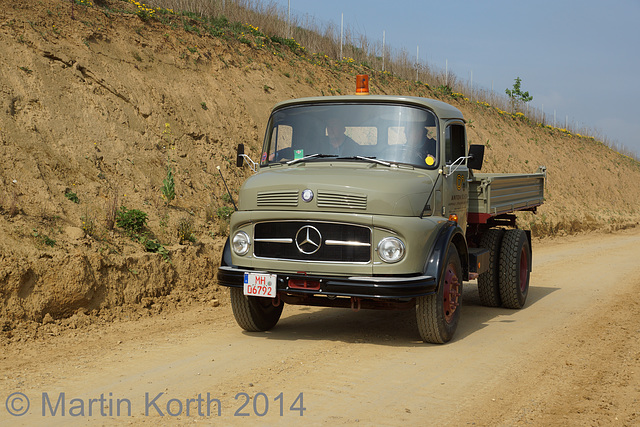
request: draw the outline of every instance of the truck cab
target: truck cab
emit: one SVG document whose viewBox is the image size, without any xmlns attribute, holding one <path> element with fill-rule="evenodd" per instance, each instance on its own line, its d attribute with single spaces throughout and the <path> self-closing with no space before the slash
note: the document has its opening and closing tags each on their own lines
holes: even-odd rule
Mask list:
<svg viewBox="0 0 640 427">
<path fill-rule="evenodd" d="M 456 108 L 438 100 L 399 96 L 355 96 L 301 98 L 280 103 L 272 109 L 255 175 L 246 180 L 239 192 L 238 210 L 231 217 L 230 236 L 225 246 L 218 274 L 219 284 L 230 287 L 233 314 L 241 327 L 249 331 L 265 331 L 275 326 L 285 304 L 362 308 L 416 309 L 420 336 L 427 342 L 442 343 L 451 340 L 458 323 L 463 282 L 490 270 L 490 249 L 467 243 L 471 168 L 479 169 L 482 163 L 483 147 L 467 147 L 464 115 Z M 239 146 L 239 166 L 246 156 Z M 486 227 L 474 227 L 476 235 Z"/>
</svg>

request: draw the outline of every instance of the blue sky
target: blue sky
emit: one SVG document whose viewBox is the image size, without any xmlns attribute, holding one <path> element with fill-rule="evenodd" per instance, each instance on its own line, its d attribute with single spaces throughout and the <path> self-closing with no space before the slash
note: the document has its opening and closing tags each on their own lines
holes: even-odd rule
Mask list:
<svg viewBox="0 0 640 427">
<path fill-rule="evenodd" d="M 460 0 L 456 1 L 304 0 L 291 0 L 291 14 L 300 17 L 310 15 L 320 27 L 331 23 L 339 28 L 342 13 L 345 26 L 355 33 L 366 35 L 371 42 L 382 40 L 383 30 L 386 34 L 386 45 L 397 51 L 403 48 L 414 58 L 419 45 L 420 62 L 444 71 L 446 62 L 459 81 L 467 81 L 473 75 L 473 85 L 503 93 L 505 89 L 512 88 L 515 77 L 522 78 L 522 88 L 535 97 L 530 105 L 539 110 L 543 106 L 547 119 L 551 121 L 555 110 L 558 127 L 564 127 L 565 117 L 578 128 L 584 126 L 640 155 L 640 0 L 613 0 L 609 2 L 590 0 L 482 1 Z M 276 4 L 287 10 L 288 0 L 276 0 Z"/>
</svg>

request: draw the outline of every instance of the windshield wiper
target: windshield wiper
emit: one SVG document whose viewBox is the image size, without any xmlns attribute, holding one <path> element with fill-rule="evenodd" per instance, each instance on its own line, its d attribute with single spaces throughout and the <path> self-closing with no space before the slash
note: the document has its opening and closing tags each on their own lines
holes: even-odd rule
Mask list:
<svg viewBox="0 0 640 427">
<path fill-rule="evenodd" d="M 337 155 L 333 155 L 316 153 L 301 158 L 292 160 L 287 162 L 288 163 L 285 164 L 290 165 L 303 161 L 313 158 L 320 158 L 337 157 Z"/>
<path fill-rule="evenodd" d="M 373 163 L 381 164 L 387 166 L 391 166 L 391 163 L 384 161 L 376 159 L 376 157 L 370 156 L 364 157 L 366 156 L 361 156 L 357 155 L 359 156 L 342 157 L 338 157 L 338 159 L 357 159 L 367 161 Z"/>
</svg>

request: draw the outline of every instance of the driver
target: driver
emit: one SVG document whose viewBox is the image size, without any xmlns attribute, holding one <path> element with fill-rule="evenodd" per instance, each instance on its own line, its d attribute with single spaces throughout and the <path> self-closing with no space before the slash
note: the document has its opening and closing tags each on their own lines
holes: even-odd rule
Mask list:
<svg viewBox="0 0 640 427">
<path fill-rule="evenodd" d="M 427 130 L 424 126 L 412 125 L 407 125 L 405 128 L 406 144 L 407 149 L 411 152 L 419 155 L 420 156 L 419 160 L 420 164 L 424 163 L 430 166 L 435 163 L 436 149 L 436 143 L 435 139 L 429 138 L 427 134 Z M 410 159 L 416 162 L 417 159 Z"/>
<path fill-rule="evenodd" d="M 359 145 L 353 140 L 345 134 L 346 128 L 343 121 L 338 117 L 332 117 L 327 122 L 327 134 L 329 138 L 329 146 L 326 154 L 332 154 L 337 155 L 340 157 L 346 157 L 355 156 L 358 152 Z"/>
</svg>

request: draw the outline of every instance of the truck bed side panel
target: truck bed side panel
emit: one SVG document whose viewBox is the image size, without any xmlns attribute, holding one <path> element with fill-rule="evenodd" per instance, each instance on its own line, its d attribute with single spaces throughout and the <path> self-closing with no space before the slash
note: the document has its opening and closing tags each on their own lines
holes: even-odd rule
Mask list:
<svg viewBox="0 0 640 427">
<path fill-rule="evenodd" d="M 544 183 L 546 175 L 544 172 L 532 174 L 475 174 L 470 182 L 469 199 L 469 213 L 486 214 L 493 216 L 516 211 L 531 209 L 542 204 L 544 200 Z"/>
</svg>

